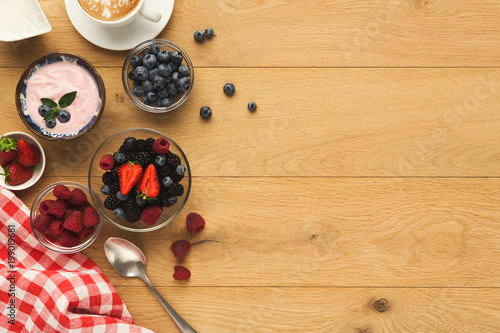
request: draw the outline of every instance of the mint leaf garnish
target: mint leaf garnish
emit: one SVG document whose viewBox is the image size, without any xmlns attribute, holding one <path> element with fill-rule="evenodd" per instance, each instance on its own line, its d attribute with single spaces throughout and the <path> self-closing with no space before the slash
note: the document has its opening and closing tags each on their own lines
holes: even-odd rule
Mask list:
<svg viewBox="0 0 500 333">
<path fill-rule="evenodd" d="M 62 109 L 72 104 L 77 94 L 77 91 L 73 91 L 62 96 L 59 100 L 59 107 Z"/>
<path fill-rule="evenodd" d="M 43 104 L 47 106 L 52 107 L 52 108 L 57 107 L 57 103 L 51 99 L 47 98 L 41 98 L 42 105 Z"/>
<path fill-rule="evenodd" d="M 59 114 L 60 113 L 60 109 L 56 107 L 49 111 L 44 118 L 45 121 L 50 120 L 56 118 Z"/>
</svg>

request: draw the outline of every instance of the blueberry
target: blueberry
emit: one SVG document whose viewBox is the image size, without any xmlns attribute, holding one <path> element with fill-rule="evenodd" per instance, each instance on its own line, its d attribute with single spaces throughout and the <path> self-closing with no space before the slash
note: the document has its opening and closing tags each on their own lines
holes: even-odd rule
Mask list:
<svg viewBox="0 0 500 333">
<path fill-rule="evenodd" d="M 153 43 L 153 44 L 150 45 L 148 49 L 148 53 L 150 54 L 157 55 L 160 50 L 159 46 L 158 45 Z"/>
<path fill-rule="evenodd" d="M 179 65 L 173 64 L 175 63 L 170 62 L 169 65 L 171 66 L 172 70 L 172 72 L 177 72 L 178 70 Z"/>
<path fill-rule="evenodd" d="M 149 75 L 149 72 L 147 68 L 143 66 L 139 66 L 133 71 L 135 71 L 135 75 L 137 79 L 138 80 L 142 81 L 147 79 Z"/>
<path fill-rule="evenodd" d="M 252 112 L 254 112 L 256 110 L 257 106 L 255 102 L 249 102 L 248 105 L 248 109 Z"/>
<path fill-rule="evenodd" d="M 164 155 L 157 155 L 155 159 L 154 163 L 156 166 L 161 167 L 165 166 L 166 162 L 166 156 Z"/>
<path fill-rule="evenodd" d="M 189 78 L 187 77 L 181 77 L 177 82 L 177 90 L 182 93 L 187 90 L 188 90 L 190 83 Z"/>
<path fill-rule="evenodd" d="M 71 117 L 71 115 L 68 111 L 64 110 L 62 110 L 57 117 L 57 118 L 61 123 L 65 123 L 69 121 Z"/>
<path fill-rule="evenodd" d="M 168 93 L 166 88 L 164 88 L 162 89 L 157 92 L 157 96 L 162 99 L 166 98 L 168 97 Z"/>
<path fill-rule="evenodd" d="M 126 162 L 126 158 L 124 154 L 122 153 L 115 153 L 114 155 L 114 159 L 116 163 L 121 164 L 125 163 Z"/>
<path fill-rule="evenodd" d="M 140 86 L 135 86 L 132 91 L 132 94 L 137 97 L 142 97 L 145 93 L 144 89 Z"/>
<path fill-rule="evenodd" d="M 173 104 L 171 99 L 167 98 L 165 98 L 161 100 L 162 104 L 162 107 L 169 107 Z"/>
<path fill-rule="evenodd" d="M 168 51 L 166 50 L 162 50 L 158 52 L 157 57 L 158 62 L 162 63 L 166 63 L 170 61 L 170 56 Z"/>
<path fill-rule="evenodd" d="M 173 204 L 177 203 L 178 199 L 176 196 L 172 196 L 168 198 L 168 204 L 171 205 L 175 205 Z"/>
<path fill-rule="evenodd" d="M 44 117 L 46 116 L 48 112 L 52 110 L 52 108 L 48 106 L 42 104 L 39 108 L 38 111 L 40 115 L 40 116 Z"/>
<path fill-rule="evenodd" d="M 158 69 L 156 68 L 154 68 L 149 71 L 149 75 L 148 78 L 153 81 L 155 77 L 159 75 Z"/>
<path fill-rule="evenodd" d="M 143 62 L 144 66 L 148 69 L 151 69 L 155 67 L 157 63 L 157 59 L 155 55 L 153 54 L 148 54 L 144 56 Z"/>
<path fill-rule="evenodd" d="M 173 180 L 169 177 L 168 176 L 164 178 L 162 182 L 164 187 L 169 187 L 173 184 Z"/>
<path fill-rule="evenodd" d="M 143 57 L 141 56 L 135 56 L 131 58 L 130 63 L 131 67 L 134 68 L 134 69 L 143 64 Z"/>
<path fill-rule="evenodd" d="M 201 117 L 206 119 L 210 118 L 212 114 L 212 110 L 208 107 L 205 106 L 200 109 L 200 115 Z"/>
<path fill-rule="evenodd" d="M 232 96 L 234 94 L 235 90 L 235 88 L 233 84 L 231 83 L 226 83 L 223 88 L 224 93 L 229 96 Z"/>
<path fill-rule="evenodd" d="M 133 150 L 135 148 L 136 144 L 136 139 L 133 137 L 128 137 L 124 140 L 123 145 L 126 150 Z"/>
<path fill-rule="evenodd" d="M 114 214 L 117 219 L 119 219 L 123 218 L 124 214 L 124 212 L 121 208 L 117 208 L 114 210 Z"/>
<path fill-rule="evenodd" d="M 186 167 L 182 165 L 178 165 L 176 168 L 176 173 L 179 175 L 184 175 L 186 171 Z"/>
<path fill-rule="evenodd" d="M 128 200 L 129 196 L 130 195 L 124 195 L 120 192 L 122 191 L 118 191 L 116 194 L 116 196 L 120 201 L 124 201 Z"/>
<path fill-rule="evenodd" d="M 173 64 L 180 66 L 182 63 L 183 59 L 182 54 L 181 54 L 178 52 L 171 52 L 170 54 L 170 58 Z"/>
<path fill-rule="evenodd" d="M 136 81 L 137 79 L 136 75 L 135 70 L 131 70 L 128 74 L 128 78 L 131 80 Z"/>
<path fill-rule="evenodd" d="M 136 80 L 134 82 L 133 80 L 133 84 L 134 88 L 136 86 L 141 86 L 142 82 L 143 81 Z"/>
<path fill-rule="evenodd" d="M 181 75 L 185 77 L 189 77 L 190 75 L 190 71 L 188 67 L 184 65 L 180 65 L 182 66 L 179 66 L 178 71 Z"/>
<path fill-rule="evenodd" d="M 177 95 L 177 91 L 176 84 L 172 83 L 168 83 L 170 84 L 167 84 L 167 91 L 169 96 L 175 97 Z"/>
<path fill-rule="evenodd" d="M 109 195 L 111 191 L 110 186 L 108 185 L 103 185 L 100 190 L 102 194 L 107 195 Z"/>
<path fill-rule="evenodd" d="M 161 89 L 165 88 L 165 87 L 167 83 L 165 79 L 166 78 L 164 78 L 160 76 L 155 76 L 153 80 L 153 88 L 157 91 L 161 90 Z"/>
<path fill-rule="evenodd" d="M 148 79 L 143 81 L 141 86 L 145 93 L 149 92 L 153 90 L 153 85 L 152 81 Z"/>
<path fill-rule="evenodd" d="M 142 101 L 143 104 L 149 105 L 150 104 L 146 96 L 143 96 Z"/>
<path fill-rule="evenodd" d="M 158 74 L 166 78 L 167 77 L 168 77 L 173 73 L 172 68 L 170 65 L 166 64 L 160 64 L 158 68 Z"/>
<path fill-rule="evenodd" d="M 49 128 L 54 128 L 56 125 L 56 120 L 54 119 L 49 119 L 51 120 L 47 120 L 46 123 L 46 127 Z"/>
<path fill-rule="evenodd" d="M 180 77 L 180 74 L 177 72 L 173 72 L 171 78 L 172 82 L 176 84 L 178 81 Z"/>
<path fill-rule="evenodd" d="M 194 38 L 197 42 L 202 43 L 205 38 L 205 34 L 201 31 L 199 30 L 194 33 Z"/>
<path fill-rule="evenodd" d="M 205 31 L 205 36 L 210 39 L 211 38 L 214 36 L 214 30 L 211 28 L 206 28 Z"/>
<path fill-rule="evenodd" d="M 155 102 L 153 104 L 154 106 L 159 108 L 162 107 L 162 103 L 161 99 L 157 98 Z"/>
<path fill-rule="evenodd" d="M 144 198 L 140 196 L 136 198 L 136 202 L 138 206 L 143 207 L 146 205 L 146 202 Z"/>
<path fill-rule="evenodd" d="M 153 103 L 157 100 L 157 96 L 155 92 L 151 91 L 147 93 L 146 97 L 149 103 Z"/>
</svg>

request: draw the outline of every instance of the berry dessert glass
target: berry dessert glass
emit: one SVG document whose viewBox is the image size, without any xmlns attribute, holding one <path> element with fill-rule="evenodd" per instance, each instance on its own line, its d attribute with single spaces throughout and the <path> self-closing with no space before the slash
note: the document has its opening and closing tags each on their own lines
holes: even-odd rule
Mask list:
<svg viewBox="0 0 500 333">
<path fill-rule="evenodd" d="M 191 173 L 189 164 L 184 153 L 178 144 L 167 136 L 155 130 L 142 128 L 132 128 L 116 133 L 104 141 L 99 147 L 92 158 L 89 169 L 88 180 L 91 191 L 91 198 L 96 202 L 103 202 L 103 206 L 95 204 L 100 214 L 107 220 L 121 229 L 134 232 L 146 232 L 160 229 L 170 223 L 182 210 L 188 199 L 191 186 Z"/>
<path fill-rule="evenodd" d="M 62 235 L 57 239 L 49 235 L 48 227 L 46 231 L 41 231 L 36 226 L 37 222 L 34 220 L 40 215 L 45 214 L 43 204 L 47 200 L 56 200 L 53 190 L 58 185 L 63 185 L 71 191 L 78 189 L 84 192 L 89 200 L 90 193 L 89 189 L 84 185 L 70 181 L 63 181 L 49 185 L 41 191 L 35 199 L 32 205 L 30 215 L 30 220 L 32 229 L 35 236 L 40 243 L 49 249 L 57 252 L 66 254 L 75 253 L 84 250 L 93 243 L 98 236 L 102 228 L 102 219 L 100 215 L 98 224 L 90 228 L 86 234 L 83 234 L 84 230 L 82 228 L 81 238 L 78 245 L 66 247 L 60 244 L 60 240 L 63 236 Z M 47 215 L 51 216 L 51 222 L 58 220 L 64 222 L 67 216 L 60 218 L 46 214 Z M 102 206 L 102 202 L 98 200 L 94 200 L 94 208 L 98 209 Z M 78 208 L 78 207 L 68 204 L 68 209 Z M 83 204 L 80 209 L 83 210 L 87 204 Z M 77 234 L 71 232 L 71 234 L 76 236 Z M 89 230 L 93 228 L 93 231 Z"/>
<path fill-rule="evenodd" d="M 189 95 L 192 89 L 194 82 L 194 69 L 191 61 L 188 55 L 181 47 L 170 41 L 159 39 L 152 39 L 141 43 L 131 50 L 124 62 L 122 70 L 122 79 L 125 91 L 129 97 L 137 106 L 146 111 L 154 113 L 162 113 L 171 111 L 182 105 Z"/>
</svg>

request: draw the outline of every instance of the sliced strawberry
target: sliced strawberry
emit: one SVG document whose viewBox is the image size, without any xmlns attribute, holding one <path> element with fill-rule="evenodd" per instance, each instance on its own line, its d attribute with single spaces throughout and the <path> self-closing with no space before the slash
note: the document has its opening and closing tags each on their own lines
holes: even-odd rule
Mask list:
<svg viewBox="0 0 500 333">
<path fill-rule="evenodd" d="M 143 170 L 139 164 L 129 162 L 124 164 L 118 169 L 120 185 L 120 190 L 123 195 L 129 194 L 132 188 L 138 183 L 141 178 Z"/>
<path fill-rule="evenodd" d="M 158 179 L 156 170 L 153 164 L 150 164 L 146 169 L 137 187 L 141 195 L 147 197 L 151 198 L 155 198 L 159 195 L 160 191 L 160 185 Z"/>
</svg>

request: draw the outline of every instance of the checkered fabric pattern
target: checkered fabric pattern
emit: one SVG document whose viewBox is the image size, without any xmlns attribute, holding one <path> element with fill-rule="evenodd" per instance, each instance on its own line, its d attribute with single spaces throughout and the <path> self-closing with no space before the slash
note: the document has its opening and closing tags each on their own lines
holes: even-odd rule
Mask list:
<svg viewBox="0 0 500 333">
<path fill-rule="evenodd" d="M 131 316 L 123 302 L 97 265 L 83 254 L 79 253 L 68 255 L 57 253 L 47 249 L 38 242 L 32 233 L 29 218 L 29 209 L 11 192 L 0 186 L 0 332 L 41 332 L 45 333 L 56 332 L 102 332 L 110 333 L 115 332 L 148 333 L 153 331 L 134 325 Z"/>
</svg>

